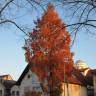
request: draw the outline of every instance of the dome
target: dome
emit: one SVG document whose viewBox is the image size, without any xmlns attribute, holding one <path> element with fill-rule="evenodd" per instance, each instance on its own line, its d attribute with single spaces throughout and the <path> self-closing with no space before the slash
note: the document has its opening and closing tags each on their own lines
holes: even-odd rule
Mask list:
<svg viewBox="0 0 96 96">
<path fill-rule="evenodd" d="M 87 64 L 83 61 L 82 60 L 78 60 L 75 65 L 76 69 L 83 69 L 88 68 Z"/>
</svg>

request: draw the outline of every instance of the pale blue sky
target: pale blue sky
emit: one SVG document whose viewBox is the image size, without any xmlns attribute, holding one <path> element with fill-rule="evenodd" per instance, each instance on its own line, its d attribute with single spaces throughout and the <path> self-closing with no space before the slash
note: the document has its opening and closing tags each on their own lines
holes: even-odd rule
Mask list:
<svg viewBox="0 0 96 96">
<path fill-rule="evenodd" d="M 16 80 L 20 75 L 24 69 L 26 65 L 25 60 L 24 54 L 24 50 L 22 48 L 24 41 L 23 42 L 23 37 L 20 35 L 18 35 L 13 32 L 12 33 L 12 29 L 10 32 L 7 28 L 7 30 L 2 30 L 4 31 L 0 32 L 0 75 L 4 74 L 8 74 L 12 75 L 12 77 Z"/>
<path fill-rule="evenodd" d="M 17 80 L 23 71 L 27 64 L 25 61 L 24 52 L 24 50 L 22 48 L 24 44 L 24 34 L 23 34 L 18 30 L 14 27 L 10 25 L 9 25 L 10 27 L 7 26 L 6 28 L 2 27 L 0 30 L 0 75 L 5 74 L 10 74 L 13 78 L 13 79 Z M 75 53 L 74 60 L 75 61 L 80 59 L 85 61 L 90 68 L 96 68 L 96 37 L 92 37 L 88 35 L 85 35 L 87 34 L 82 32 L 80 33 L 79 33 L 77 37 L 78 37 L 75 42 L 75 43 L 71 50 Z M 26 20 L 30 22 L 31 21 L 35 20 L 38 17 L 34 15 L 36 14 L 33 15 L 35 16 L 31 16 L 30 18 L 25 17 L 24 21 L 23 22 L 27 21 Z M 59 15 L 60 15 L 62 19 L 63 17 L 61 16 L 65 13 L 60 12 L 60 9 L 59 11 Z"/>
</svg>

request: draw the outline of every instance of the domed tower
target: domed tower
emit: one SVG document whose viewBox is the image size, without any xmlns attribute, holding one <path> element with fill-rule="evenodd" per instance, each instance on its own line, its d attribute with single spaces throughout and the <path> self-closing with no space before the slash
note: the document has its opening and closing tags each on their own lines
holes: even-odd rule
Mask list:
<svg viewBox="0 0 96 96">
<path fill-rule="evenodd" d="M 90 69 L 87 65 L 85 61 L 81 60 L 77 60 L 79 61 L 76 61 L 75 65 L 73 66 L 84 75 L 86 75 Z"/>
<path fill-rule="evenodd" d="M 75 67 L 75 68 L 79 70 L 88 68 L 87 64 L 83 61 L 82 60 L 78 60 L 77 62 L 76 60 Z"/>
</svg>

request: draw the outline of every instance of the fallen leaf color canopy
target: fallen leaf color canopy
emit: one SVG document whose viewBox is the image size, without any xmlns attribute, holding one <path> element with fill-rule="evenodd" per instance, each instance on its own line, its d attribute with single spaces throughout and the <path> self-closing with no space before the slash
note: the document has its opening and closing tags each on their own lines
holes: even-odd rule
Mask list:
<svg viewBox="0 0 96 96">
<path fill-rule="evenodd" d="M 66 31 L 65 25 L 59 17 L 57 13 L 56 13 L 52 4 L 49 4 L 47 9 L 44 13 L 42 17 L 35 22 L 36 26 L 33 30 L 33 31 L 29 33 L 29 37 L 26 39 L 24 48 L 25 48 L 26 53 L 25 54 L 26 59 L 28 63 L 31 62 L 31 70 L 35 73 L 36 73 L 39 78 L 40 81 L 44 81 L 46 77 L 49 81 L 54 80 L 55 83 L 64 81 L 64 75 L 67 74 L 65 75 L 69 76 L 72 70 L 73 66 L 72 53 L 70 51 L 70 43 L 71 41 L 69 32 Z"/>
</svg>

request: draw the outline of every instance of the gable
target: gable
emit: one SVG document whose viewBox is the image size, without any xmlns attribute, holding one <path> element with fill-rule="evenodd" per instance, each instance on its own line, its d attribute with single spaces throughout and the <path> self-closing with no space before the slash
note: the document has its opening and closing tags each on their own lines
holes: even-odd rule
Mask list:
<svg viewBox="0 0 96 96">
<path fill-rule="evenodd" d="M 74 68 L 73 68 L 71 76 L 68 78 L 69 83 L 73 83 L 73 84 L 79 84 L 79 85 L 88 85 L 86 83 L 85 77 L 79 71 Z M 28 78 L 28 73 L 30 73 L 32 75 L 32 73 L 30 69 L 30 66 L 31 64 L 28 64 L 27 66 L 16 83 L 16 85 L 20 85 L 23 79 L 26 78 L 27 79 Z M 31 76 L 32 79 L 32 76 Z M 66 82 L 67 80 L 65 81 Z M 31 72 L 31 73 L 30 72 Z M 34 79 L 34 78 L 33 79 Z"/>
<path fill-rule="evenodd" d="M 16 83 L 16 85 L 20 85 L 23 79 L 28 72 L 29 70 L 29 66 L 30 68 L 29 63 L 26 68 L 25 68 L 23 72 Z"/>
<path fill-rule="evenodd" d="M 16 83 L 16 85 L 22 85 L 20 84 L 26 81 L 28 81 L 26 82 L 30 81 L 31 78 L 31 83 L 34 82 L 38 83 L 37 82 L 39 83 L 38 78 L 36 75 L 36 74 L 33 73 L 30 69 L 29 63 L 25 69 Z"/>
</svg>

